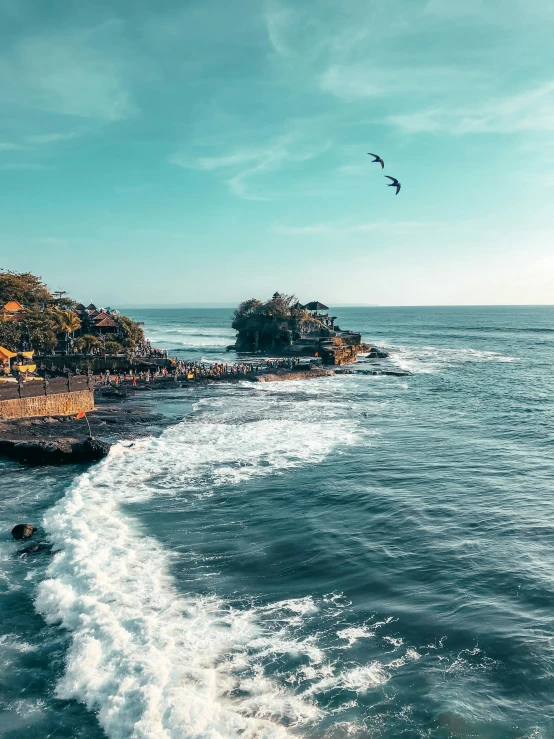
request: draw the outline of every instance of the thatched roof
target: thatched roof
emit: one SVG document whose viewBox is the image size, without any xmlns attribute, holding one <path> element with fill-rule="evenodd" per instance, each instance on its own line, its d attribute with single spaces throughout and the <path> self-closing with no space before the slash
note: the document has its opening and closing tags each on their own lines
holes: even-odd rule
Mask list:
<svg viewBox="0 0 554 739">
<path fill-rule="evenodd" d="M 329 310 L 328 306 L 325 305 L 318 301 L 313 301 L 303 306 L 306 310 L 310 311 Z"/>
</svg>

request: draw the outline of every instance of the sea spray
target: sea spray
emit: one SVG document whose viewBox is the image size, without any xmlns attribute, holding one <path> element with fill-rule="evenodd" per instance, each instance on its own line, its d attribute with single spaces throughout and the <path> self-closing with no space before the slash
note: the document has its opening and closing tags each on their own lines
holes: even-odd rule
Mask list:
<svg viewBox="0 0 554 739">
<path fill-rule="evenodd" d="M 65 674 L 56 689 L 60 698 L 80 700 L 96 713 L 105 733 L 114 739 L 198 736 L 223 737 L 275 737 L 284 735 L 283 723 L 293 725 L 317 720 L 319 710 L 308 694 L 299 695 L 263 675 L 263 652 L 303 650 L 309 663 L 320 664 L 324 656 L 315 644 L 267 634 L 255 608 L 237 611 L 216 597 L 197 596 L 181 597 L 169 573 L 170 556 L 153 537 L 142 535 L 135 520 L 120 507 L 122 503 L 145 500 L 156 495 L 178 495 L 184 491 L 202 491 L 322 460 L 333 449 L 352 440 L 355 430 L 352 423 L 347 423 L 339 406 L 330 405 L 325 412 L 308 402 L 287 406 L 286 398 L 259 390 L 249 398 L 248 409 L 233 394 L 199 402 L 198 415 L 168 430 L 163 436 L 139 441 L 131 449 L 117 444 L 107 460 L 81 476 L 44 518 L 44 525 L 57 551 L 38 590 L 36 606 L 48 623 L 59 623 L 72 634 Z M 255 664 L 247 666 L 251 654 L 256 656 Z M 292 609 L 297 618 L 303 609 Z"/>
</svg>

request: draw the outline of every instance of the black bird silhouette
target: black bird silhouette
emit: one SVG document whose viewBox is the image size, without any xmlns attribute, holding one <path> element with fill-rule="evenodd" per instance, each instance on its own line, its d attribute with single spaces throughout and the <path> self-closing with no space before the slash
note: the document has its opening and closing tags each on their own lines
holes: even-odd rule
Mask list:
<svg viewBox="0 0 554 739">
<path fill-rule="evenodd" d="M 396 178 L 389 176 L 384 176 L 387 178 L 392 180 L 392 182 L 387 186 L 391 186 L 396 187 L 396 195 L 398 194 L 401 188 L 401 184 Z"/>
<path fill-rule="evenodd" d="M 378 155 L 372 153 L 368 153 L 368 155 L 375 157 L 374 158 L 372 161 L 372 163 L 380 163 L 382 168 L 384 168 L 384 160 Z"/>
</svg>

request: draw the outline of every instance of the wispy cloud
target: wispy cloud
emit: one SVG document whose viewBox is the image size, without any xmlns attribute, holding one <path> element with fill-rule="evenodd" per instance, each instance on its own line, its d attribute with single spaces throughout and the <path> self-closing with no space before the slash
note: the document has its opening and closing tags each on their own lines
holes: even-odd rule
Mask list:
<svg viewBox="0 0 554 739">
<path fill-rule="evenodd" d="M 554 131 L 554 81 L 549 81 L 537 87 L 519 94 L 509 95 L 493 100 L 488 99 L 476 103 L 472 106 L 435 107 L 413 113 L 388 116 L 387 122 L 409 133 L 427 133 L 444 132 L 453 134 L 490 133 L 515 133 L 521 131 Z"/>
<path fill-rule="evenodd" d="M 375 222 L 352 224 L 341 224 L 323 223 L 298 226 L 274 225 L 273 231 L 280 234 L 294 236 L 307 236 L 318 235 L 341 236 L 377 232 L 398 235 L 404 235 L 427 230 L 431 228 L 436 228 L 439 224 L 419 221 L 375 221 Z"/>
<path fill-rule="evenodd" d="M 0 170 L 4 171 L 8 171 L 12 170 L 16 171 L 18 170 L 25 171 L 23 170 L 37 171 L 51 169 L 54 167 L 38 163 L 32 162 L 13 162 L 11 163 L 0 164 Z"/>
<path fill-rule="evenodd" d="M 0 142 L 0 151 L 14 151 L 21 150 L 25 149 L 25 147 L 21 145 L 13 143 L 14 142 L 7 142 L 3 141 L 5 142 Z"/>
<path fill-rule="evenodd" d="M 423 90 L 425 94 L 448 93 L 455 89 L 459 92 L 461 89 L 474 90 L 485 85 L 486 75 L 477 69 L 435 65 L 403 66 L 392 64 L 390 68 L 384 68 L 370 62 L 348 65 L 332 65 L 318 78 L 321 89 L 342 99 L 351 101 L 371 97 L 391 97 L 408 94 L 421 96 Z"/>
<path fill-rule="evenodd" d="M 243 199 L 252 200 L 271 200 L 276 196 L 263 180 L 264 175 L 304 162 L 319 156 L 331 147 L 331 139 L 325 139 L 319 142 L 312 142 L 296 132 L 279 137 L 272 138 L 262 146 L 241 148 L 211 157 L 191 157 L 186 154 L 178 154 L 173 156 L 170 161 L 180 167 L 207 171 L 222 170 L 224 174 L 224 180 L 233 194 Z"/>
<path fill-rule="evenodd" d="M 354 176 L 356 177 L 363 176 L 367 176 L 368 172 L 368 168 L 367 163 L 359 164 L 361 163 L 352 163 L 350 164 L 344 164 L 339 166 L 338 170 L 338 174 L 350 177 Z"/>
<path fill-rule="evenodd" d="M 63 115 L 111 121 L 127 118 L 136 111 L 128 83 L 127 62 L 113 50 L 119 48 L 111 43 L 108 49 L 103 41 L 113 41 L 113 34 L 101 27 L 92 31 L 75 30 L 57 35 L 47 34 L 24 37 L 0 57 L 0 78 L 1 88 L 0 101 L 14 103 Z"/>
<path fill-rule="evenodd" d="M 275 52 L 281 56 L 285 56 L 289 54 L 291 50 L 286 39 L 286 33 L 291 23 L 293 23 L 295 15 L 293 11 L 276 0 L 267 0 L 265 6 L 265 20 L 269 40 Z"/>
<path fill-rule="evenodd" d="M 225 169 L 230 167 L 243 165 L 243 164 L 257 160 L 264 156 L 265 149 L 250 149 L 246 148 L 234 151 L 234 152 L 219 156 L 191 158 L 185 154 L 176 154 L 170 158 L 171 163 L 184 168 L 207 170 Z"/>
<path fill-rule="evenodd" d="M 73 139 L 80 135 L 76 132 L 67 132 L 65 133 L 48 133 L 28 136 L 27 141 L 32 144 L 42 145 L 43 144 L 56 143 Z"/>
</svg>

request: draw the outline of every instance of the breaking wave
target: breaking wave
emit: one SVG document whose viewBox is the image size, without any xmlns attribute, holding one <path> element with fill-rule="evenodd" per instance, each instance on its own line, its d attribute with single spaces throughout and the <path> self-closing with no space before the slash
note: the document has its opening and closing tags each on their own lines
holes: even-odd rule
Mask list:
<svg viewBox="0 0 554 739">
<path fill-rule="evenodd" d="M 182 595 L 169 573 L 173 556 L 152 537 L 146 536 L 122 504 L 145 502 L 158 495 L 179 495 L 185 492 L 209 493 L 222 485 L 236 485 L 256 476 L 278 474 L 293 467 L 316 463 L 356 437 L 355 425 L 340 402 L 293 399 L 301 390 L 300 384 L 288 383 L 285 393 L 272 387 L 251 391 L 246 405 L 238 392 L 227 389 L 198 403 L 195 415 L 158 437 L 137 441 L 133 447 L 115 445 L 106 461 L 79 477 L 66 494 L 44 517 L 44 525 L 57 551 L 37 592 L 36 607 L 49 624 L 61 624 L 71 635 L 64 676 L 55 689 L 59 698 L 79 700 L 95 713 L 109 738 L 159 739 L 170 737 L 282 737 L 292 728 L 317 723 L 322 714 L 316 697 L 340 687 L 357 693 L 387 682 L 390 668 L 377 662 L 366 665 L 342 659 L 340 667 L 314 634 L 307 637 L 302 629 L 310 618 L 324 619 L 340 650 L 372 634 L 379 625 L 337 629 L 337 618 L 349 605 L 337 594 L 316 603 L 310 596 L 267 605 L 250 602 L 237 609 L 217 596 Z M 294 655 L 294 665 L 282 675 L 264 669 L 278 655 Z"/>
<path fill-rule="evenodd" d="M 511 362 L 516 361 L 516 357 L 504 355 L 498 352 L 465 348 L 442 348 L 430 346 L 412 347 L 382 343 L 380 345 L 387 351 L 392 362 L 401 369 L 416 374 L 430 374 L 439 372 L 449 367 L 469 363 L 498 362 Z"/>
</svg>

